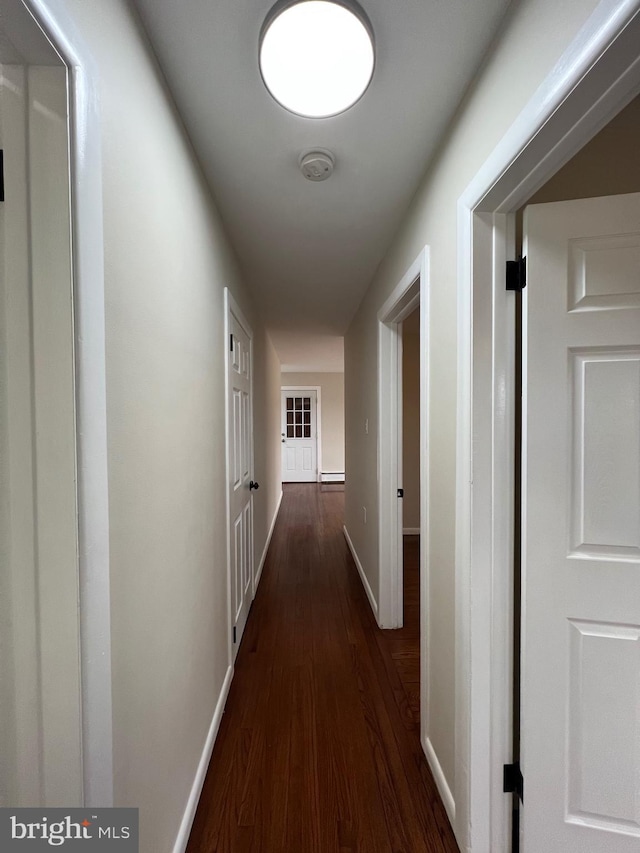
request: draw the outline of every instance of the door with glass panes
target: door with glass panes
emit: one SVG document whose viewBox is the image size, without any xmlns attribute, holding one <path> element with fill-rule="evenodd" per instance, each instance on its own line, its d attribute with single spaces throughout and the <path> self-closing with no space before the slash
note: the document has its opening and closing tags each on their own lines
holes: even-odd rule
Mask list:
<svg viewBox="0 0 640 853">
<path fill-rule="evenodd" d="M 318 480 L 317 459 L 317 398 L 315 390 L 282 390 L 282 482 L 314 482 Z"/>
</svg>

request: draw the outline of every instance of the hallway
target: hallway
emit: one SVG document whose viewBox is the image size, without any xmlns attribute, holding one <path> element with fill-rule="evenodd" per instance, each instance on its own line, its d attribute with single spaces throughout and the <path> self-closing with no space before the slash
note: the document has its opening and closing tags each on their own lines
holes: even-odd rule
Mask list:
<svg viewBox="0 0 640 853">
<path fill-rule="evenodd" d="M 267 853 L 334 853 L 358 850 L 364 853 L 457 853 L 458 849 L 420 746 L 417 707 L 417 538 L 408 543 L 408 559 L 415 569 L 406 584 L 406 627 L 399 631 L 382 631 L 377 627 L 342 533 L 344 498 L 343 487 L 285 483 L 283 501 L 261 581 L 237 659 L 234 678 L 186 853 Z"/>
</svg>

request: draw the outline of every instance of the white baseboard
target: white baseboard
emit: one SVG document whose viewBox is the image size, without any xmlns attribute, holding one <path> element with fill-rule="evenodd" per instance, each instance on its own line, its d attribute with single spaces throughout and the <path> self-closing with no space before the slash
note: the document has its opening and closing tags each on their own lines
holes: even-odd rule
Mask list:
<svg viewBox="0 0 640 853">
<path fill-rule="evenodd" d="M 455 820 L 456 808 L 454 799 L 450 788 L 446 780 L 445 776 L 430 739 L 428 737 L 423 740 L 423 747 L 426 757 L 451 824 L 453 827 Z"/>
<path fill-rule="evenodd" d="M 378 624 L 378 605 L 370 586 L 354 546 L 348 532 L 346 526 L 343 526 L 343 532 L 357 568 L 366 593 Z"/>
<path fill-rule="evenodd" d="M 403 535 L 419 535 L 421 531 L 419 527 L 407 527 L 403 528 Z"/>
<path fill-rule="evenodd" d="M 177 837 L 173 849 L 173 853 L 182 853 L 186 850 L 192 826 L 211 756 L 223 713 L 233 676 L 233 667 L 229 665 L 219 696 L 205 743 Z"/>
<path fill-rule="evenodd" d="M 343 483 L 345 480 L 345 472 L 322 472 L 320 476 L 320 482 L 327 483 Z"/>
<path fill-rule="evenodd" d="M 254 587 L 254 596 L 259 583 L 271 540 L 283 497 L 283 492 L 281 490 L 273 517 L 263 550 L 257 572 L 255 576 Z"/>
</svg>

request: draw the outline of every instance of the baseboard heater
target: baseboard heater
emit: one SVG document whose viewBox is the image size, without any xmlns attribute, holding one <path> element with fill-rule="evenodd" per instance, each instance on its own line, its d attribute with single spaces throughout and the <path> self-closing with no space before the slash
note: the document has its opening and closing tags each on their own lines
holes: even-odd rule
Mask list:
<svg viewBox="0 0 640 853">
<path fill-rule="evenodd" d="M 345 483 L 345 476 L 344 472 L 321 472 L 321 483 Z"/>
</svg>

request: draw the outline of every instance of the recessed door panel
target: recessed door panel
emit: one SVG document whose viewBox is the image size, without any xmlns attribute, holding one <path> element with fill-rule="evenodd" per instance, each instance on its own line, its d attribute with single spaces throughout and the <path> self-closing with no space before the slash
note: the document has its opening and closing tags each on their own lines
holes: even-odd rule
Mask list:
<svg viewBox="0 0 640 853">
<path fill-rule="evenodd" d="M 632 234 L 597 236 L 571 240 L 569 244 L 569 310 L 602 310 L 640 306 L 640 234 Z M 616 275 L 611 275 L 612 265 L 616 267 Z"/>
<path fill-rule="evenodd" d="M 282 391 L 282 479 L 286 482 L 314 482 L 318 479 L 317 460 L 317 396 L 315 390 L 296 390 Z"/>
<path fill-rule="evenodd" d="M 312 449 L 308 447 L 304 447 L 302 450 L 302 464 L 301 466 L 304 471 L 309 472 L 314 471 L 313 460 L 313 456 Z"/>
<path fill-rule="evenodd" d="M 232 478 L 233 489 L 236 490 L 241 487 L 243 470 L 242 457 L 242 443 L 243 439 L 242 418 L 242 393 L 238 388 L 232 388 L 232 422 L 233 426 L 232 431 L 232 445 L 230 449 L 232 462 L 233 480 Z"/>
<path fill-rule="evenodd" d="M 241 514 L 235 521 L 233 527 L 233 542 L 232 571 L 234 579 L 234 599 L 235 611 L 234 609 L 235 621 L 237 622 L 241 613 L 243 602 L 243 573 L 246 567 L 244 540 L 243 518 Z"/>
<path fill-rule="evenodd" d="M 640 792 L 637 772 L 640 748 L 640 705 L 638 693 L 640 682 L 640 626 L 569 620 L 570 668 L 571 673 L 568 730 L 568 819 L 573 822 L 640 836 Z M 636 685 L 636 691 L 629 689 L 629 685 Z"/>
<path fill-rule="evenodd" d="M 640 453 L 631 452 L 632 448 L 640 448 L 640 350 L 595 349 L 570 352 L 570 380 L 574 396 L 572 425 L 573 469 L 571 503 L 572 529 L 572 551 L 579 555 L 606 556 L 616 559 L 640 559 Z"/>
</svg>

